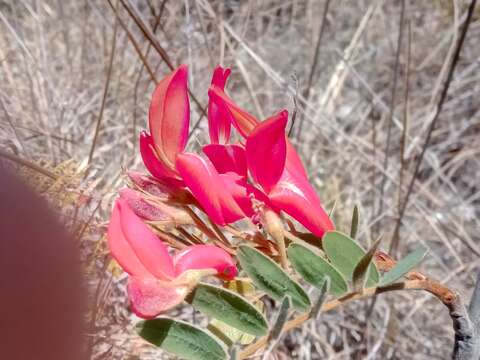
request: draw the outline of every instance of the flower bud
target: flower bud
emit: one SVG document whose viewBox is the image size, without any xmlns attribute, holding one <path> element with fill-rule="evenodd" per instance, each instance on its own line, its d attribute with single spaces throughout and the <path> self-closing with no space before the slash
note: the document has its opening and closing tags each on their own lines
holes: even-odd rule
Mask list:
<svg viewBox="0 0 480 360">
<path fill-rule="evenodd" d="M 284 229 L 283 224 L 279 216 L 272 210 L 268 208 L 264 208 L 260 213 L 261 218 L 261 222 L 263 225 L 266 232 L 274 238 L 277 242 L 281 239 L 284 240 Z"/>
<path fill-rule="evenodd" d="M 158 181 L 152 177 L 135 171 L 129 171 L 127 174 L 130 180 L 136 188 L 163 201 L 174 202 L 185 205 L 194 203 L 195 199 L 187 189 L 176 186 L 171 186 L 166 183 L 163 183 Z"/>
<path fill-rule="evenodd" d="M 120 197 L 126 201 L 129 206 L 137 216 L 149 221 L 160 222 L 166 224 L 180 225 L 189 224 L 193 222 L 189 213 L 181 207 L 171 206 L 159 201 L 147 200 L 142 193 L 128 188 L 120 189 Z"/>
<path fill-rule="evenodd" d="M 132 183 L 139 189 L 143 191 L 159 198 L 163 200 L 167 200 L 171 195 L 170 189 L 166 186 L 160 183 L 153 178 L 147 175 L 145 175 L 139 172 L 133 171 L 129 171 L 127 174 Z"/>
<path fill-rule="evenodd" d="M 281 263 L 284 268 L 288 267 L 287 255 L 286 254 L 285 242 L 284 229 L 283 224 L 280 218 L 274 211 L 264 206 L 261 207 L 259 212 L 262 223 L 266 232 L 274 239 L 277 244 L 279 254 Z"/>
</svg>

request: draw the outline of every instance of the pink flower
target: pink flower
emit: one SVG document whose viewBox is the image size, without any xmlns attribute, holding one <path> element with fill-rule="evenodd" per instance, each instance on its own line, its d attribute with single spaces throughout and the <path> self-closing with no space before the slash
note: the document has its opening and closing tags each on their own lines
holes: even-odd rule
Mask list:
<svg viewBox="0 0 480 360">
<path fill-rule="evenodd" d="M 180 186 L 182 183 L 178 173 L 175 168 L 175 163 L 177 155 L 184 150 L 188 139 L 189 121 L 190 113 L 187 84 L 188 70 L 186 66 L 182 65 L 172 73 L 163 79 L 157 86 L 153 94 L 149 110 L 149 124 L 150 134 L 142 132 L 140 138 L 140 150 L 145 165 L 151 174 L 158 179 L 170 184 Z"/>
<path fill-rule="evenodd" d="M 128 290 L 129 297 L 134 313 L 143 318 L 152 318 L 182 302 L 185 297 L 198 283 L 202 277 L 209 275 L 215 275 L 230 279 L 236 276 L 237 270 L 230 255 L 222 249 L 211 245 L 198 245 L 190 246 L 171 257 L 167 247 L 143 222 L 130 208 L 124 199 L 117 199 L 111 217 L 108 230 L 108 243 L 112 256 L 129 275 Z"/>
<path fill-rule="evenodd" d="M 251 217 L 255 215 L 251 200 L 252 196 L 278 213 L 284 211 L 318 236 L 322 236 L 324 232 L 335 229 L 333 224 L 321 206 L 319 198 L 310 184 L 301 160 L 284 134 L 289 112 L 285 110 L 262 122 L 240 108 L 223 92 L 230 70 L 219 67 L 215 69 L 209 93 L 208 118 L 211 144 L 204 147 L 203 151 L 207 158 L 184 151 L 188 135 L 189 113 L 186 66 L 181 66 L 170 75 L 160 82 L 153 95 L 149 116 L 149 124 L 151 135 L 142 132 L 140 143 L 142 156 L 145 164 L 152 175 L 172 188 L 180 189 L 186 187 L 213 221 L 221 226 L 246 217 Z M 246 144 L 228 144 L 232 124 L 246 140 Z M 249 182 L 249 174 L 254 181 Z"/>
<path fill-rule="evenodd" d="M 298 155 L 286 137 L 285 130 L 289 113 L 285 110 L 264 121 L 260 122 L 232 102 L 219 87 L 213 85 L 209 91 L 210 101 L 214 102 L 233 120 L 233 124 L 240 133 L 246 140 L 245 147 L 237 145 L 234 151 L 231 147 L 236 145 L 207 145 L 203 150 L 220 173 L 227 171 L 234 172 L 247 179 L 247 171 L 243 168 L 244 159 L 246 159 L 246 168 L 254 181 L 253 185 L 262 191 L 263 196 L 259 198 L 258 191 L 254 193 L 255 197 L 277 212 L 283 211 L 290 215 L 312 232 L 321 237 L 327 231 L 334 230 L 334 225 L 322 207 L 319 199 L 315 191 L 309 182 L 303 165 Z"/>
<path fill-rule="evenodd" d="M 212 143 L 217 144 L 224 144 L 229 141 L 231 124 L 230 114 L 224 111 L 223 107 L 219 107 L 215 102 L 209 101 L 208 108 L 209 135 Z M 223 90 L 227 80 L 231 72 L 229 68 L 225 69 L 219 66 L 217 66 L 214 71 L 212 78 L 211 85 L 218 87 Z"/>
<path fill-rule="evenodd" d="M 188 71 L 186 66 L 182 65 L 159 83 L 153 94 L 149 112 L 149 126 L 151 135 L 145 132 L 140 135 L 140 149 L 145 166 L 154 177 L 171 187 L 179 189 L 186 186 L 195 193 L 195 198 L 216 224 L 223 225 L 236 221 L 246 216 L 228 190 L 234 184 L 227 184 L 233 180 L 227 176 L 220 176 L 209 160 L 202 158 L 196 154 L 184 152 L 188 137 L 189 121 L 190 116 L 187 83 Z M 210 118 L 214 120 L 211 126 L 217 128 L 217 140 L 228 141 L 230 126 L 222 123 L 223 110 L 220 110 L 212 103 L 209 109 Z M 223 88 L 229 72 L 217 67 L 211 83 Z"/>
<path fill-rule="evenodd" d="M 198 155 L 193 153 L 184 153 L 178 155 L 176 165 L 178 170 L 181 175 L 183 180 L 186 185 L 205 211 L 216 224 L 223 225 L 234 222 L 244 217 L 245 214 L 235 199 L 231 190 L 235 186 L 235 179 L 227 174 L 219 174 L 209 159 L 205 159 Z"/>
</svg>

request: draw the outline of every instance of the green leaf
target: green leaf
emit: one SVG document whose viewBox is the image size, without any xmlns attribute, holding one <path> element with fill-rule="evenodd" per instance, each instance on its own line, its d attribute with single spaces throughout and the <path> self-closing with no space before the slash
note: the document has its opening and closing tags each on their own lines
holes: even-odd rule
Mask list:
<svg viewBox="0 0 480 360">
<path fill-rule="evenodd" d="M 333 265 L 347 280 L 351 281 L 353 278 L 353 272 L 356 266 L 365 254 L 365 251 L 352 239 L 348 236 L 338 231 L 330 231 L 325 234 L 322 241 L 323 248 L 327 256 Z M 372 262 L 369 267 L 369 273 L 367 282 L 367 286 L 374 286 L 379 281 L 379 274 L 374 263 Z"/>
<path fill-rule="evenodd" d="M 234 344 L 247 345 L 251 343 L 255 340 L 255 336 L 248 334 L 229 325 L 217 319 L 212 319 L 207 328 L 209 330 L 229 347 L 230 347 Z M 230 281 L 224 283 L 224 286 L 229 290 L 242 295 L 245 297 L 251 297 L 256 296 L 256 290 L 251 280 L 246 278 L 244 279 L 238 279 Z M 263 301 L 257 300 L 252 303 L 262 314 L 264 309 Z"/>
<path fill-rule="evenodd" d="M 353 211 L 352 219 L 351 224 L 350 238 L 355 239 L 357 234 L 358 229 L 359 217 L 359 213 L 357 205 L 355 205 Z"/>
<path fill-rule="evenodd" d="M 310 300 L 305 292 L 298 283 L 291 279 L 287 273 L 282 269 L 272 260 L 257 250 L 248 246 L 243 245 L 238 248 L 237 257 L 243 269 L 249 277 L 259 289 L 263 291 L 275 300 L 280 301 L 286 296 L 290 297 L 294 308 L 299 311 L 306 311 L 311 305 Z"/>
<path fill-rule="evenodd" d="M 210 332 L 216 336 L 228 346 L 232 346 L 234 344 L 247 345 L 251 343 L 255 340 L 255 336 L 248 334 L 229 325 L 221 321 L 213 318 L 207 328 Z"/>
<path fill-rule="evenodd" d="M 233 292 L 210 284 L 200 283 L 190 295 L 186 299 L 194 308 L 209 316 L 217 319 L 231 326 L 249 334 L 257 336 L 264 336 L 268 331 L 268 324 L 265 318 L 257 309 L 254 305 L 250 304 L 247 300 Z"/>
<path fill-rule="evenodd" d="M 385 286 L 390 284 L 394 282 L 399 279 L 418 265 L 427 253 L 427 248 L 419 248 L 410 253 L 405 257 L 399 261 L 397 263 L 393 268 L 382 276 L 379 286 Z"/>
<path fill-rule="evenodd" d="M 227 359 L 227 354 L 225 349 L 219 342 L 219 341 L 207 332 L 201 329 L 187 323 L 167 318 L 157 318 L 155 319 L 143 321 L 137 324 L 137 331 L 142 338 L 168 352 L 187 360 L 223 360 Z"/>
<path fill-rule="evenodd" d="M 262 359 L 271 359 L 271 354 L 278 343 L 282 334 L 283 327 L 287 320 L 290 307 L 291 307 L 291 299 L 287 296 L 282 299 L 282 302 L 275 319 L 268 337 L 267 342 L 268 347 L 262 357 Z"/>
<path fill-rule="evenodd" d="M 330 278 L 326 275 L 323 279 L 321 287 L 319 288 L 320 292 L 317 299 L 314 304 L 312 308 L 310 317 L 314 319 L 317 319 L 320 313 L 327 296 L 327 294 L 330 288 Z"/>
<path fill-rule="evenodd" d="M 271 331 L 269 335 L 269 340 L 274 341 L 276 341 L 280 337 L 284 325 L 287 320 L 288 316 L 288 311 L 291 307 L 291 303 L 290 298 L 287 296 L 282 299 L 282 302 L 273 325 Z"/>
<path fill-rule="evenodd" d="M 378 238 L 371 247 L 368 251 L 361 259 L 355 267 L 352 276 L 353 280 L 353 287 L 356 292 L 364 288 L 366 282 L 366 278 L 367 272 L 380 243 L 381 238 Z"/>
<path fill-rule="evenodd" d="M 301 275 L 304 280 L 319 289 L 323 287 L 325 278 L 327 275 L 330 279 L 331 285 L 330 289 L 334 295 L 339 296 L 347 292 L 348 288 L 347 282 L 339 271 L 323 258 L 317 255 L 309 249 L 303 246 L 296 244 L 291 244 L 287 251 L 289 260 L 296 271 Z"/>
</svg>

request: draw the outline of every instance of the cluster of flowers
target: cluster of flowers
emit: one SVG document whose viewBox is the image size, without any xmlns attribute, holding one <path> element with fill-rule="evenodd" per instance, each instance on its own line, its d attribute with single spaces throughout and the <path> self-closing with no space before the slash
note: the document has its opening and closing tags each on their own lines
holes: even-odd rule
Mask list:
<svg viewBox="0 0 480 360">
<path fill-rule="evenodd" d="M 261 122 L 239 107 L 225 94 L 224 89 L 230 70 L 219 67 L 215 69 L 209 91 L 208 119 L 211 144 L 203 147 L 203 156 L 185 151 L 188 138 L 190 113 L 187 83 L 188 73 L 187 67 L 182 65 L 159 83 L 153 94 L 149 112 L 149 133 L 143 131 L 140 136 L 140 152 L 146 168 L 156 180 L 132 173 L 130 177 L 141 188 L 150 185 L 161 197 L 192 200 L 214 223 L 223 226 L 245 218 L 260 223 L 264 210 L 276 214 L 286 213 L 319 237 L 334 227 L 309 181 L 301 160 L 285 134 L 289 111 L 285 110 Z M 112 255 L 130 276 L 128 290 L 134 313 L 145 318 L 153 317 L 181 302 L 203 276 L 215 275 L 230 279 L 238 273 L 233 260 L 225 250 L 212 245 L 192 245 L 172 257 L 167 247 L 143 221 L 156 220 L 164 214 L 182 219 L 182 210 L 159 203 L 155 206 L 142 200 L 134 190 L 124 189 L 114 207 L 108 231 L 109 244 Z M 234 144 L 229 143 L 232 125 L 244 140 Z"/>
</svg>

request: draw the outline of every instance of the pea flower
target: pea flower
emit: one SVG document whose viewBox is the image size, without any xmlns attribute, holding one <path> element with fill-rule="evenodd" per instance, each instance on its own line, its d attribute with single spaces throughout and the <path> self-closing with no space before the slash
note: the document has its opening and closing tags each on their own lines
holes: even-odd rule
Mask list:
<svg viewBox="0 0 480 360">
<path fill-rule="evenodd" d="M 149 124 L 150 134 L 142 132 L 140 138 L 140 150 L 145 165 L 152 175 L 170 184 L 181 185 L 181 180 L 178 173 L 175 168 L 175 163 L 177 154 L 184 150 L 188 138 L 189 116 L 190 111 L 187 84 L 188 71 L 186 66 L 181 66 L 162 80 L 157 86 L 153 94 L 149 110 Z"/>
<path fill-rule="evenodd" d="M 204 276 L 215 275 L 228 279 L 234 278 L 237 273 L 237 269 L 230 255 L 222 249 L 212 245 L 198 245 L 190 246 L 172 256 L 170 254 L 167 247 L 130 208 L 125 200 L 120 198 L 116 201 L 111 217 L 107 234 L 110 251 L 114 258 L 129 275 L 128 286 L 128 294 L 133 312 L 143 318 L 152 318 L 182 302 L 185 297 L 198 283 Z"/>
<path fill-rule="evenodd" d="M 203 150 L 220 173 L 229 172 L 234 172 L 246 181 L 249 174 L 253 181 L 249 182 L 255 187 L 255 191 L 247 187 L 247 191 L 263 202 L 278 213 L 284 211 L 295 219 L 313 233 L 321 237 L 327 231 L 334 230 L 334 225 L 322 207 L 318 196 L 308 180 L 307 174 L 299 157 L 294 148 L 288 140 L 285 133 L 288 117 L 288 111 L 284 110 L 261 123 L 252 115 L 241 109 L 225 94 L 224 89 L 213 84 L 209 92 L 210 100 L 231 120 L 232 124 L 246 140 L 245 146 L 236 144 L 230 145 L 213 144 L 205 146 Z M 220 132 L 221 127 L 213 127 Z"/>
<path fill-rule="evenodd" d="M 187 84 L 187 67 L 182 65 L 171 74 L 162 80 L 155 89 L 149 111 L 149 124 L 150 134 L 143 132 L 140 137 L 140 150 L 145 166 L 154 177 L 173 188 L 181 188 L 187 185 L 197 200 L 214 222 L 220 225 L 231 223 L 246 216 L 232 196 L 228 189 L 234 186 L 232 177 L 225 175 L 220 175 L 208 159 L 202 158 L 196 154 L 184 152 L 188 136 L 190 114 Z M 218 76 L 212 80 L 216 85 L 221 86 L 222 77 Z M 201 182 L 194 180 L 201 178 Z M 208 183 L 208 187 L 203 186 Z"/>
<path fill-rule="evenodd" d="M 209 133 L 212 143 L 219 143 L 223 144 L 227 143 L 230 137 L 231 121 L 229 113 L 224 111 L 224 107 L 220 107 L 214 102 L 209 100 L 208 107 L 208 115 Z M 212 78 L 211 85 L 224 89 L 227 80 L 231 72 L 229 68 L 225 69 L 219 66 L 217 66 L 214 71 Z"/>
<path fill-rule="evenodd" d="M 286 212 L 319 237 L 325 232 L 335 228 L 324 210 L 316 193 L 310 184 L 305 170 L 297 153 L 286 137 L 285 129 L 289 113 L 285 110 L 262 122 L 240 108 L 224 93 L 224 88 L 231 70 L 217 67 L 214 72 L 209 93 L 208 117 L 210 138 L 212 143 L 203 147 L 203 151 L 206 157 L 184 151 L 187 142 L 189 122 L 189 106 L 187 86 L 187 66 L 181 66 L 159 83 L 153 95 L 149 113 L 149 126 L 151 135 L 142 132 L 140 143 L 142 157 L 147 168 L 153 176 L 172 187 L 187 188 L 199 204 L 215 223 L 222 225 L 234 222 L 245 217 L 254 217 L 256 212 L 252 204 L 252 198 L 265 204 L 267 208 L 277 213 Z M 245 139 L 245 143 L 229 144 L 230 134 L 232 124 Z"/>
</svg>

